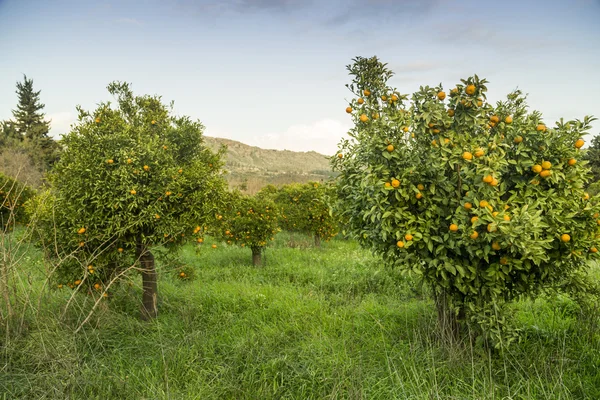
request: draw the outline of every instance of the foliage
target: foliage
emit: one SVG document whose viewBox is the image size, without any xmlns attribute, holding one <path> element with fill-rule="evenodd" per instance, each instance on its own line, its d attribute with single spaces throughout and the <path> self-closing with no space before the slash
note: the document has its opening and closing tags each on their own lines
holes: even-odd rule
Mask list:
<svg viewBox="0 0 600 400">
<path fill-rule="evenodd" d="M 79 108 L 79 122 L 64 138 L 65 152 L 50 174 L 51 189 L 30 206 L 30 211 L 39 217 L 41 223 L 37 226 L 41 244 L 49 255 L 60 260 L 55 276 L 57 284 L 84 285 L 90 287 L 99 282 L 104 285 L 126 268 L 132 266 L 140 254 L 140 250 L 159 245 L 171 248 L 181 244 L 191 236 L 195 227 L 214 214 L 225 186 L 221 173 L 220 154 L 213 153 L 203 145 L 203 125 L 186 117 L 172 116 L 172 107 L 165 106 L 157 96 L 135 96 L 127 83 L 113 82 L 108 87 L 108 92 L 116 97 L 116 108 L 109 102 L 101 103 L 95 111 L 89 112 Z"/>
<path fill-rule="evenodd" d="M 587 162 L 592 174 L 592 182 L 595 183 L 600 181 L 600 135 L 595 135 L 591 140 L 591 144 L 586 150 L 582 158 L 587 161 Z"/>
<path fill-rule="evenodd" d="M 283 229 L 294 232 L 300 232 L 310 234 L 316 238 L 317 242 L 321 239 L 328 241 L 337 234 L 337 222 L 335 217 L 332 213 L 330 205 L 330 198 L 334 193 L 333 187 L 328 184 L 313 182 L 309 182 L 304 184 L 295 184 L 285 185 L 281 187 L 275 192 L 273 186 L 269 186 L 260 191 L 258 196 L 274 199 L 281 212 L 281 225 Z"/>
<path fill-rule="evenodd" d="M 0 230 L 8 229 L 12 230 L 15 224 L 19 223 L 23 224 L 28 222 L 27 216 L 24 205 L 27 201 L 33 197 L 35 193 L 31 188 L 15 180 L 0 173 Z"/>
<path fill-rule="evenodd" d="M 341 141 L 339 154 L 332 159 L 333 168 L 341 173 L 338 179 L 339 207 L 350 228 L 362 245 L 382 256 L 385 262 L 416 274 L 433 289 L 441 319 L 470 320 L 498 344 L 505 326 L 504 315 L 495 314 L 507 302 L 523 296 L 535 296 L 544 290 L 577 287 L 580 291 L 588 287 L 581 275 L 591 257 L 597 258 L 599 213 L 598 200 L 583 192 L 589 170 L 580 162 L 582 139 L 594 118 L 566 122 L 561 119 L 554 128 L 546 127 L 539 112 L 528 112 L 525 98 L 517 90 L 495 105 L 486 102 L 486 81 L 476 76 L 463 80 L 446 95 L 441 86 L 422 86 L 408 105 L 407 98 L 386 84 L 393 73 L 376 58 L 359 58 L 348 69 L 353 78 L 348 87 L 356 97 L 351 100 L 348 109 L 356 126 L 349 131 L 350 139 Z"/>
<path fill-rule="evenodd" d="M 227 244 L 250 248 L 254 256 L 259 256 L 270 241 L 274 240 L 275 234 L 279 231 L 278 222 L 278 210 L 273 201 L 263 198 L 245 196 L 237 192 L 228 193 L 227 204 L 222 210 L 222 214 L 218 215 L 211 234 L 227 242 Z M 259 259 L 254 261 L 259 263 Z"/>
</svg>

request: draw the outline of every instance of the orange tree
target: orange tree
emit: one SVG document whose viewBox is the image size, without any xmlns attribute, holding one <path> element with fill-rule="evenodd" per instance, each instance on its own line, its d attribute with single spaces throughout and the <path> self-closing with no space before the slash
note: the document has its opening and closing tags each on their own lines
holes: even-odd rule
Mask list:
<svg viewBox="0 0 600 400">
<path fill-rule="evenodd" d="M 350 139 L 340 142 L 339 153 L 331 159 L 334 169 L 340 172 L 337 182 L 340 212 L 362 245 L 372 249 L 388 263 L 413 272 L 432 288 L 443 333 L 455 339 L 465 322 L 471 322 L 491 339 L 500 339 L 507 326 L 502 309 L 510 300 L 552 289 L 580 293 L 589 287 L 583 273 L 590 258 L 597 256 L 600 207 L 583 189 L 590 172 L 581 159 L 582 138 L 594 118 L 557 123 L 553 128 L 546 125 L 539 112 L 528 112 L 524 97 L 517 90 L 495 105 L 486 102 L 486 81 L 475 76 L 462 81 L 447 93 L 440 87 L 423 87 L 409 99 L 386 84 L 393 73 L 376 58 L 359 58 L 347 67 L 354 80 L 347 86 L 355 96 L 347 108 L 355 124 L 349 133 Z"/>
<path fill-rule="evenodd" d="M 337 234 L 337 223 L 329 205 L 331 197 L 334 193 L 332 186 L 315 182 L 310 182 L 303 184 L 294 184 L 284 185 L 275 192 L 270 189 L 268 191 L 262 190 L 259 195 L 265 197 L 273 198 L 281 211 L 281 225 L 283 229 L 294 232 L 302 232 L 314 236 L 314 240 L 315 246 L 319 246 L 322 239 L 328 241 Z"/>
<path fill-rule="evenodd" d="M 27 221 L 24 204 L 34 195 L 34 191 L 27 186 L 1 173 L 0 174 L 0 230 L 12 230 L 16 223 L 26 223 Z"/>
<path fill-rule="evenodd" d="M 116 98 L 116 104 L 101 103 L 95 111 L 87 112 L 78 107 L 79 121 L 64 138 L 65 151 L 49 175 L 51 190 L 44 197 L 48 203 L 31 207 L 38 210 L 40 239 L 48 255 L 61 260 L 56 275 L 59 285 L 79 286 L 105 293 L 107 286 L 128 267 L 139 265 L 143 283 L 142 317 L 151 318 L 157 316 L 157 281 L 152 246 L 161 245 L 171 248 L 180 244 L 199 231 L 198 226 L 213 217 L 225 185 L 221 175 L 220 154 L 212 153 L 203 143 L 203 125 L 186 117 L 172 116 L 172 108 L 163 104 L 159 96 L 135 96 L 127 83 L 113 82 L 108 87 L 108 92 Z"/>
<path fill-rule="evenodd" d="M 218 216 L 217 221 L 212 227 L 210 233 L 214 236 L 227 242 L 227 244 L 250 248 L 252 252 L 252 260 L 254 265 L 261 265 L 263 249 L 267 246 L 268 242 L 274 240 L 274 235 L 279 231 L 278 222 L 278 212 L 274 203 L 266 198 L 244 196 L 238 192 L 232 192 L 227 195 L 227 203 L 222 209 L 222 215 Z"/>
</svg>

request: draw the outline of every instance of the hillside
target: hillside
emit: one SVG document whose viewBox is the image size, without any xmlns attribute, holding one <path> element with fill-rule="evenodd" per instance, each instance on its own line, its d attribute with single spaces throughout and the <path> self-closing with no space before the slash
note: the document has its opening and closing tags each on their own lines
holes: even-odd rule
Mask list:
<svg viewBox="0 0 600 400">
<path fill-rule="evenodd" d="M 206 142 L 209 147 L 216 151 L 223 145 L 227 146 L 226 164 L 225 168 L 229 171 L 228 180 L 230 187 L 245 188 L 244 191 L 248 193 L 254 193 L 267 184 L 281 185 L 294 182 L 323 181 L 328 179 L 334 175 L 330 168 L 328 159 L 326 156 L 313 151 L 309 152 L 297 152 L 286 150 L 278 150 L 264 149 L 228 139 L 211 137 L 205 137 Z"/>
</svg>

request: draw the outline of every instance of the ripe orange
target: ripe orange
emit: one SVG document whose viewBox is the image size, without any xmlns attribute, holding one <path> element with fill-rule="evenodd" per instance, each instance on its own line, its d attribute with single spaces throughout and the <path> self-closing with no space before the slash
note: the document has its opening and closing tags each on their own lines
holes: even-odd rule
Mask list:
<svg viewBox="0 0 600 400">
<path fill-rule="evenodd" d="M 407 126 L 405 126 L 402 128 L 404 132 L 408 132 L 409 131 L 409 127 Z"/>
<path fill-rule="evenodd" d="M 74 282 L 75 285 L 80 285 L 81 281 L 82 280 L 77 280 L 75 281 Z"/>
<path fill-rule="evenodd" d="M 96 283 L 95 285 L 94 283 L 94 287 L 96 290 L 100 289 L 101 285 L 100 287 L 100 284 Z"/>
<path fill-rule="evenodd" d="M 484 177 L 483 176 L 482 180 L 484 183 L 488 183 L 488 184 L 492 183 L 492 182 L 494 178 L 490 175 L 488 175 Z"/>
<path fill-rule="evenodd" d="M 543 169 L 541 165 L 537 165 L 537 164 L 533 166 L 532 167 L 532 171 L 535 173 L 540 173 L 542 170 Z"/>
<path fill-rule="evenodd" d="M 455 110 L 453 109 L 448 109 L 448 111 L 447 112 L 450 117 L 453 117 L 455 114 Z"/>
<path fill-rule="evenodd" d="M 576 164 L 577 162 L 577 160 L 573 158 L 572 158 L 568 160 L 568 165 L 572 166 Z"/>
<path fill-rule="evenodd" d="M 418 194 L 417 192 L 415 196 L 417 199 L 421 199 L 422 198 L 422 194 L 419 192 Z"/>
<path fill-rule="evenodd" d="M 546 126 L 543 124 L 538 124 L 536 128 L 536 130 L 542 132 L 546 131 Z"/>
<path fill-rule="evenodd" d="M 593 253 L 597 253 L 598 251 L 599 250 L 595 247 L 591 247 L 593 248 L 590 248 L 590 252 Z"/>
<path fill-rule="evenodd" d="M 582 147 L 585 143 L 586 142 L 582 139 L 578 139 L 575 143 L 575 147 L 578 149 Z"/>
<path fill-rule="evenodd" d="M 394 150 L 394 146 L 390 144 L 391 145 L 388 145 L 386 149 L 387 149 L 388 152 L 392 152 Z"/>
<path fill-rule="evenodd" d="M 473 224 L 477 221 L 478 221 L 478 216 L 473 216 L 470 221 L 471 221 L 472 225 Z"/>
<path fill-rule="evenodd" d="M 179 275 L 181 276 L 179 277 L 185 277 L 186 276 L 185 272 L 181 272 Z"/>
<path fill-rule="evenodd" d="M 113 164 L 114 162 L 114 160 L 112 159 L 108 159 L 106 162 L 109 164 Z"/>
<path fill-rule="evenodd" d="M 393 102 L 398 101 L 398 96 L 394 94 L 391 96 L 391 99 Z"/>
<path fill-rule="evenodd" d="M 418 184 L 417 187 L 419 190 L 424 190 L 425 188 L 423 184 Z"/>
<path fill-rule="evenodd" d="M 491 223 L 487 225 L 487 231 L 490 232 L 496 231 L 497 229 L 496 225 L 492 223 Z"/>
<path fill-rule="evenodd" d="M 365 96 L 369 96 L 371 94 L 370 90 L 366 89 L 363 91 L 363 93 Z"/>
<path fill-rule="evenodd" d="M 479 148 L 475 151 L 474 156 L 478 158 L 481 157 L 485 154 L 483 149 Z"/>
<path fill-rule="evenodd" d="M 490 117 L 490 121 L 494 123 L 495 124 L 499 123 L 500 120 L 498 116 L 496 115 L 494 115 Z"/>
<path fill-rule="evenodd" d="M 471 95 L 473 95 L 475 93 L 476 89 L 475 85 L 469 84 L 465 89 L 466 94 Z"/>
<path fill-rule="evenodd" d="M 544 170 L 548 170 L 551 169 L 552 165 L 549 161 L 543 161 L 541 165 Z"/>
<path fill-rule="evenodd" d="M 132 195 L 136 195 L 137 191 L 136 193 L 136 190 L 132 189 L 131 191 L 130 189 L 130 194 Z"/>
<path fill-rule="evenodd" d="M 508 124 L 510 124 L 514 121 L 513 120 L 512 116 L 507 116 L 505 119 L 505 123 Z"/>
<path fill-rule="evenodd" d="M 486 200 L 482 200 L 479 202 L 479 206 L 483 208 L 488 206 L 489 204 Z"/>
<path fill-rule="evenodd" d="M 132 159 L 128 158 L 127 161 L 128 164 L 131 164 L 132 163 Z"/>
<path fill-rule="evenodd" d="M 400 181 L 396 179 L 393 179 L 391 183 L 392 187 L 396 188 L 400 186 Z"/>
<path fill-rule="evenodd" d="M 477 105 L 478 107 L 482 107 L 483 105 L 483 101 L 480 99 L 477 100 Z"/>
<path fill-rule="evenodd" d="M 337 156 L 339 157 L 337 158 L 341 158 L 339 159 L 343 158 L 343 154 L 341 153 L 340 152 Z"/>
<path fill-rule="evenodd" d="M 495 187 L 496 186 L 497 186 L 499 182 L 498 181 L 495 177 L 494 179 L 493 177 L 492 182 L 490 182 L 490 185 Z"/>
<path fill-rule="evenodd" d="M 455 232 L 458 230 L 458 226 L 455 224 L 450 224 L 449 229 L 450 231 Z"/>
<path fill-rule="evenodd" d="M 492 245 L 492 249 L 497 251 L 501 249 L 501 247 L 498 242 L 493 242 Z"/>
<path fill-rule="evenodd" d="M 506 214 L 506 215 L 503 216 L 503 218 L 505 221 L 509 221 L 511 220 L 510 216 Z"/>
<path fill-rule="evenodd" d="M 518 144 L 522 142 L 523 141 L 523 137 L 522 136 L 518 136 L 514 138 L 514 143 L 517 143 Z"/>
<path fill-rule="evenodd" d="M 462 155 L 463 159 L 468 160 L 472 160 L 473 156 L 470 152 L 464 152 Z"/>
<path fill-rule="evenodd" d="M 387 101 L 387 96 L 386 95 L 382 95 L 381 98 L 383 101 Z"/>
<path fill-rule="evenodd" d="M 160 219 L 160 215 L 156 214 L 155 215 L 155 219 Z"/>
<path fill-rule="evenodd" d="M 156 122 L 157 121 L 153 120 L 151 122 L 152 125 L 156 124 Z"/>
<path fill-rule="evenodd" d="M 122 253 L 124 250 L 123 248 L 118 248 L 118 252 Z"/>
<path fill-rule="evenodd" d="M 437 98 L 442 101 L 446 98 L 446 93 L 442 91 L 441 91 L 437 93 Z"/>
<path fill-rule="evenodd" d="M 366 114 L 362 114 L 360 117 L 360 121 L 363 122 L 367 122 L 369 118 L 368 117 Z"/>
<path fill-rule="evenodd" d="M 471 235 L 470 236 L 471 239 L 477 239 L 479 235 L 477 231 L 473 231 Z"/>
<path fill-rule="evenodd" d="M 589 200 L 590 196 L 589 193 L 585 192 L 584 195 L 584 197 L 582 197 L 586 200 Z"/>
<path fill-rule="evenodd" d="M 464 208 L 468 210 L 470 210 L 472 208 L 472 204 L 469 202 L 468 202 L 464 204 Z"/>
<path fill-rule="evenodd" d="M 397 247 L 402 248 L 406 245 L 405 244 L 403 241 L 398 241 L 397 243 Z"/>
<path fill-rule="evenodd" d="M 78 234 L 82 234 L 86 232 L 86 229 L 87 228 L 84 227 L 80 228 L 77 232 Z"/>
<path fill-rule="evenodd" d="M 386 188 L 392 187 L 391 186 L 390 182 L 385 182 L 384 185 Z"/>
<path fill-rule="evenodd" d="M 544 171 L 540 172 L 540 176 L 543 178 L 547 178 L 548 177 L 551 175 L 551 171 L 549 170 L 542 170 Z"/>
<path fill-rule="evenodd" d="M 203 242 L 203 238 L 198 238 L 197 241 L 198 243 L 202 243 Z"/>
<path fill-rule="evenodd" d="M 148 165 L 144 165 L 143 168 L 145 171 L 149 171 L 150 167 Z"/>
<path fill-rule="evenodd" d="M 571 239 L 570 235 L 565 233 L 561 235 L 561 241 L 565 242 L 569 242 Z"/>
<path fill-rule="evenodd" d="M 452 88 L 450 92 L 451 96 L 454 95 L 458 94 L 459 91 L 458 88 Z"/>
<path fill-rule="evenodd" d="M 101 119 L 100 121 L 100 118 L 96 118 L 95 121 L 96 123 L 100 123 Z"/>
<path fill-rule="evenodd" d="M 414 236 L 410 234 L 406 234 L 405 236 L 405 240 L 408 241 L 412 241 L 413 237 Z"/>
<path fill-rule="evenodd" d="M 352 108 L 353 107 L 347 107 L 346 110 L 347 113 L 351 113 L 353 111 Z"/>
<path fill-rule="evenodd" d="M 438 128 L 434 129 L 431 131 L 435 134 L 436 134 L 440 133 L 440 129 L 436 129 Z"/>
<path fill-rule="evenodd" d="M 211 246 L 213 249 L 217 248 L 217 246 L 218 245 L 214 244 Z"/>
</svg>

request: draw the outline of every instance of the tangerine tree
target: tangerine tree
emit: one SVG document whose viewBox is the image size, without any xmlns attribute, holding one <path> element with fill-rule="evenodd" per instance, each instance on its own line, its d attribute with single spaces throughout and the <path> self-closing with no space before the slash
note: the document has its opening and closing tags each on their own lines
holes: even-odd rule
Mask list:
<svg viewBox="0 0 600 400">
<path fill-rule="evenodd" d="M 43 196 L 45 203 L 32 206 L 40 215 L 40 238 L 48 256 L 61 260 L 55 275 L 58 285 L 80 286 L 106 294 L 107 287 L 129 267 L 139 265 L 143 283 L 142 317 L 151 318 L 157 315 L 157 278 L 152 247 L 160 244 L 172 249 L 199 231 L 195 228 L 213 216 L 225 186 L 221 173 L 220 154 L 211 152 L 203 143 L 203 125 L 186 117 L 172 116 L 172 106 L 165 105 L 158 96 L 134 95 L 128 83 L 113 82 L 108 87 L 108 92 L 116 98 L 116 103 L 102 102 L 95 111 L 89 112 L 78 107 L 79 121 L 63 139 L 65 151 L 49 175 L 50 191 Z"/>
<path fill-rule="evenodd" d="M 281 211 L 281 225 L 283 229 L 293 232 L 302 232 L 313 236 L 314 240 L 315 246 L 319 247 L 322 239 L 328 241 L 337 234 L 337 222 L 331 210 L 330 203 L 330 199 L 334 192 L 333 187 L 329 185 L 315 182 L 310 182 L 303 184 L 292 184 L 284 185 L 275 192 L 270 189 L 267 192 L 264 188 L 260 193 L 260 196 L 273 198 Z"/>
<path fill-rule="evenodd" d="M 274 240 L 274 235 L 279 231 L 278 222 L 278 211 L 274 203 L 270 200 L 258 197 L 245 196 L 236 191 L 228 194 L 227 203 L 222 209 L 222 213 L 219 217 L 211 230 L 212 235 L 225 241 L 230 245 L 236 245 L 243 247 L 250 248 L 252 252 L 252 261 L 255 266 L 262 265 L 262 254 L 269 241 Z"/>
<path fill-rule="evenodd" d="M 581 291 L 589 287 L 583 276 L 589 259 L 597 257 L 600 205 L 583 190 L 590 173 L 581 158 L 582 137 L 590 127 L 593 118 L 557 122 L 554 127 L 547 126 L 539 112 L 529 112 L 524 96 L 518 91 L 509 94 L 505 100 L 490 105 L 486 100 L 486 80 L 473 76 L 462 81 L 446 93 L 441 86 L 423 86 L 410 99 L 387 84 L 393 73 L 376 58 L 358 57 L 348 68 L 353 80 L 347 86 L 354 95 L 347 109 L 355 124 L 349 132 L 350 138 L 340 142 L 338 155 L 332 158 L 333 168 L 340 172 L 337 183 L 340 212 L 361 244 L 383 257 L 385 262 L 416 274 L 432 289 L 442 330 L 455 339 L 463 322 L 471 322 L 491 339 L 500 339 L 506 315 L 499 312 L 509 301 L 525 296 L 533 296 L 545 290 Z"/>
</svg>

